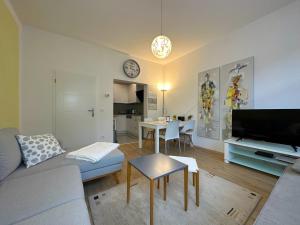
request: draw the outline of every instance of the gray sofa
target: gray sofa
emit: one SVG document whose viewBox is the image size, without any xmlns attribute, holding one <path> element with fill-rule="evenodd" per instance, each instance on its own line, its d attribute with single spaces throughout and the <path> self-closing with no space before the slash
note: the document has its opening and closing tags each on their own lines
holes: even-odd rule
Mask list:
<svg viewBox="0 0 300 225">
<path fill-rule="evenodd" d="M 292 167 L 288 167 L 283 174 L 279 179 L 274 188 L 272 192 L 256 220 L 255 225 L 300 225 L 300 213 L 299 209 L 300 205 L 300 174 L 294 171 Z"/>
<path fill-rule="evenodd" d="M 0 225 L 10 224 L 27 225 L 77 225 L 90 225 L 90 219 L 85 200 L 83 186 L 82 182 L 94 179 L 108 174 L 115 173 L 121 170 L 124 159 L 124 155 L 120 150 L 115 150 L 98 162 L 94 164 L 84 161 L 73 160 L 65 158 L 65 154 L 57 156 L 42 163 L 27 169 L 21 162 L 21 154 L 15 136 L 19 132 L 15 129 L 11 128 L 0 129 Z"/>
</svg>

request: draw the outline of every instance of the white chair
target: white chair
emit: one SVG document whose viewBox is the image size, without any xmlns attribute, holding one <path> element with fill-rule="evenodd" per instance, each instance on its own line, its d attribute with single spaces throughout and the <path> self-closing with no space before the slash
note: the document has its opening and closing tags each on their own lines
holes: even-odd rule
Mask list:
<svg viewBox="0 0 300 225">
<path fill-rule="evenodd" d="M 166 122 L 166 117 L 159 117 L 156 119 L 160 122 Z M 160 135 L 164 135 L 165 131 L 165 129 L 162 129 L 158 132 L 160 132 Z"/>
<path fill-rule="evenodd" d="M 182 135 L 184 140 L 184 151 L 185 149 L 186 144 L 186 140 L 187 136 L 189 138 L 189 142 L 191 146 L 193 145 L 192 138 L 192 137 L 194 130 L 195 124 L 195 120 L 189 120 L 185 122 L 183 127 L 180 131 L 180 135 Z"/>
<path fill-rule="evenodd" d="M 165 153 L 167 153 L 167 144 L 169 140 L 174 140 L 178 139 L 179 149 L 181 153 L 180 141 L 179 128 L 179 121 L 172 121 L 167 124 L 167 128 L 166 129 L 165 134 L 161 134 L 160 137 L 162 139 L 164 139 L 165 143 Z"/>
<path fill-rule="evenodd" d="M 145 133 L 147 133 L 146 138 L 147 140 L 150 135 L 151 139 L 154 139 L 155 131 L 154 129 L 148 128 L 144 128 Z M 144 118 L 144 122 L 152 122 L 154 121 L 153 118 L 147 117 L 149 118 Z"/>
</svg>

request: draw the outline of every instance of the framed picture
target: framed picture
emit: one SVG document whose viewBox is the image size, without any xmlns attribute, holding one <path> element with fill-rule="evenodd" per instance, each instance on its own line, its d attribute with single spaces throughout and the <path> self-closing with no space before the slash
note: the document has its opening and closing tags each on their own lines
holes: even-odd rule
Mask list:
<svg viewBox="0 0 300 225">
<path fill-rule="evenodd" d="M 209 138 L 218 140 L 220 137 L 220 90 L 220 71 L 219 67 L 201 72 L 198 75 L 198 118 L 197 133 L 199 137 Z"/>
<path fill-rule="evenodd" d="M 222 136 L 223 140 L 227 139 L 232 137 L 232 110 L 238 109 L 249 108 L 253 108 L 254 104 L 254 87 L 253 89 L 254 81 L 254 57 L 250 57 L 245 59 L 230 63 L 221 67 L 221 81 L 222 85 L 221 90 L 221 97 L 222 95 L 221 103 L 222 119 L 221 117 Z"/>
<path fill-rule="evenodd" d="M 153 86 L 149 86 L 148 97 L 148 110 L 152 110 L 156 111 L 157 109 L 157 92 L 156 88 L 152 87 Z"/>
</svg>

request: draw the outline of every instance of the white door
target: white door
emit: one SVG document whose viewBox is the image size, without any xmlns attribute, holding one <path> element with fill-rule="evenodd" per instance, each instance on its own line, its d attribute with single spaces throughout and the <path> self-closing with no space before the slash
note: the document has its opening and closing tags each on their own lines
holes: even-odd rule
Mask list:
<svg viewBox="0 0 300 225">
<path fill-rule="evenodd" d="M 96 97 L 96 77 L 84 75 L 73 74 L 65 72 L 58 72 L 57 71 L 55 81 L 55 135 L 65 149 L 77 149 L 92 143 L 96 142 L 96 121 L 95 117 Z"/>
</svg>

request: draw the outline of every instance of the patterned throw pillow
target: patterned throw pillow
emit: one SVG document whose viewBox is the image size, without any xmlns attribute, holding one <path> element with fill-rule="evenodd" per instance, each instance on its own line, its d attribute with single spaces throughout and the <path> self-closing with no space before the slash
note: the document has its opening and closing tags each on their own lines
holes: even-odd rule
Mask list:
<svg viewBox="0 0 300 225">
<path fill-rule="evenodd" d="M 53 157 L 63 153 L 65 152 L 60 146 L 58 142 L 55 137 L 51 134 L 44 134 L 42 135 L 29 136 L 17 135 L 16 137 L 20 145 L 24 162 L 27 168 L 47 160 Z"/>
</svg>

